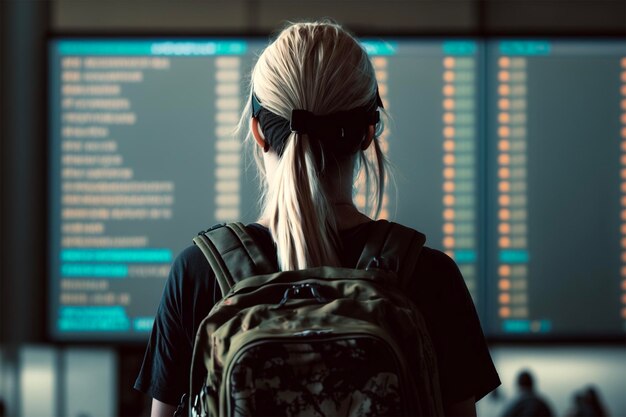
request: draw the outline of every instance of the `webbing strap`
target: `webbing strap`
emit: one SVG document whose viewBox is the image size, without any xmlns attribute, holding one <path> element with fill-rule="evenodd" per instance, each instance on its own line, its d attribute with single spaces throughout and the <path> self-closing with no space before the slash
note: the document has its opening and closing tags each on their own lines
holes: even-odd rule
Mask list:
<svg viewBox="0 0 626 417">
<path fill-rule="evenodd" d="M 202 252 L 209 263 L 214 273 L 220 287 L 221 292 L 223 295 L 227 293 L 234 284 L 233 279 L 224 263 L 222 258 L 209 237 L 207 237 L 207 233 L 203 233 L 196 236 L 193 241 Z"/>
<path fill-rule="evenodd" d="M 243 250 L 245 250 L 252 263 L 256 275 L 260 275 L 275 272 L 275 269 L 272 264 L 262 252 L 259 246 L 254 241 L 252 237 L 246 232 L 245 227 L 242 223 L 238 222 L 234 223 L 231 223 L 227 225 L 237 236 L 241 243 Z M 245 275 L 239 276 L 235 273 L 234 276 L 236 282 L 250 275 Z"/>
<path fill-rule="evenodd" d="M 271 264 L 266 258 L 252 238 L 246 231 L 244 225 L 240 223 L 232 223 L 219 227 L 213 228 L 201 233 L 192 240 L 199 247 L 207 259 L 214 272 L 223 295 L 227 293 L 234 284 L 247 277 L 274 272 Z"/>
<path fill-rule="evenodd" d="M 421 233 L 409 228 L 396 223 L 389 222 L 385 220 L 379 220 L 374 225 L 367 242 L 356 266 L 359 269 L 367 269 L 371 264 L 372 260 L 376 259 L 385 263 L 379 267 L 388 268 L 395 271 L 400 281 L 401 288 L 407 288 L 417 263 L 420 252 L 425 242 L 425 236 Z"/>
</svg>

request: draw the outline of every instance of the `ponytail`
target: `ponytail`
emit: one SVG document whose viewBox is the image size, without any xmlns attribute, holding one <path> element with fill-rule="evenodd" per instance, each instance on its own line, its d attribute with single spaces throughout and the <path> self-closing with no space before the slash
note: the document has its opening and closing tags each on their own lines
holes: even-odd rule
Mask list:
<svg viewBox="0 0 626 417">
<path fill-rule="evenodd" d="M 269 222 L 269 227 L 277 247 L 279 265 L 281 270 L 294 270 L 323 265 L 334 266 L 341 265 L 337 256 L 338 248 L 338 234 L 335 213 L 327 197 L 320 177 L 321 169 L 315 158 L 308 135 L 292 133 L 286 144 L 284 151 L 280 159 L 272 180 L 268 185 L 264 216 Z"/>
</svg>

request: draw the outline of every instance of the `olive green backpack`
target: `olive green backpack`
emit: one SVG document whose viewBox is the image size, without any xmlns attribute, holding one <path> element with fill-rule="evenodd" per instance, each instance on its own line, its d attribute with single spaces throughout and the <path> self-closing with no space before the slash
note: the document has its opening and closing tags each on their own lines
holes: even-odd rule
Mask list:
<svg viewBox="0 0 626 417">
<path fill-rule="evenodd" d="M 240 222 L 222 225 L 200 234 L 193 240 L 208 259 L 224 295 L 199 326 L 194 347 L 189 404 L 191 416 L 406 416 L 411 415 L 432 416 L 443 415 L 435 354 L 421 314 L 406 293 L 425 237 L 409 228 L 385 220 L 372 224 L 372 232 L 355 268 L 319 267 L 302 270 L 276 272 Z"/>
</svg>

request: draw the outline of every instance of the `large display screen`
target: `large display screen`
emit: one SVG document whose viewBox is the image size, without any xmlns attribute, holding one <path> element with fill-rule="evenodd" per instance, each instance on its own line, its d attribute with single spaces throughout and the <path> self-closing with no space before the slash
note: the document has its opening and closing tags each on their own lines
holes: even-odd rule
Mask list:
<svg viewBox="0 0 626 417">
<path fill-rule="evenodd" d="M 625 335 L 626 321 L 626 42 L 579 40 L 497 41 L 488 43 L 486 72 L 490 81 L 486 92 L 488 195 L 487 237 L 489 258 L 487 274 L 487 307 L 485 315 L 491 335 L 534 335 L 545 338 L 605 337 L 609 335 Z"/>
<path fill-rule="evenodd" d="M 414 227 L 427 235 L 427 245 L 448 252 L 460 267 L 488 335 L 520 337 L 597 336 L 623 336 L 626 323 L 626 265 L 622 236 L 626 239 L 624 171 L 626 132 L 626 42 L 534 40 L 403 39 L 362 39 L 374 65 L 384 106 L 390 115 L 381 143 L 393 165 L 395 185 L 387 191 L 382 217 Z M 258 214 L 259 187 L 253 160 L 234 131 L 246 98 L 250 68 L 268 40 L 223 38 L 187 39 L 58 38 L 49 43 L 49 208 L 49 329 L 56 340 L 143 341 L 148 335 L 172 260 L 199 231 L 217 223 L 235 220 L 253 222 Z M 355 203 L 364 206 L 363 189 L 356 187 Z"/>
</svg>

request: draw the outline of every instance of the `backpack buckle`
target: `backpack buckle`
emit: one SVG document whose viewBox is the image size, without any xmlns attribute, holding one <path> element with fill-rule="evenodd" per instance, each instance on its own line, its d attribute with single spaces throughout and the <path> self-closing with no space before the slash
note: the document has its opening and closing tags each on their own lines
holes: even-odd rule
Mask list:
<svg viewBox="0 0 626 417">
<path fill-rule="evenodd" d="M 382 256 L 378 257 L 375 257 L 370 260 L 366 267 L 366 270 L 375 269 L 385 270 L 389 271 L 398 272 L 399 267 L 399 263 L 397 257 L 386 258 Z"/>
<path fill-rule="evenodd" d="M 290 299 L 294 299 L 315 298 L 318 303 L 326 303 L 327 299 L 322 296 L 318 290 L 322 287 L 318 284 L 312 283 L 307 283 L 303 284 L 295 284 L 286 289 L 280 302 L 277 307 L 278 308 L 282 307 Z"/>
</svg>

